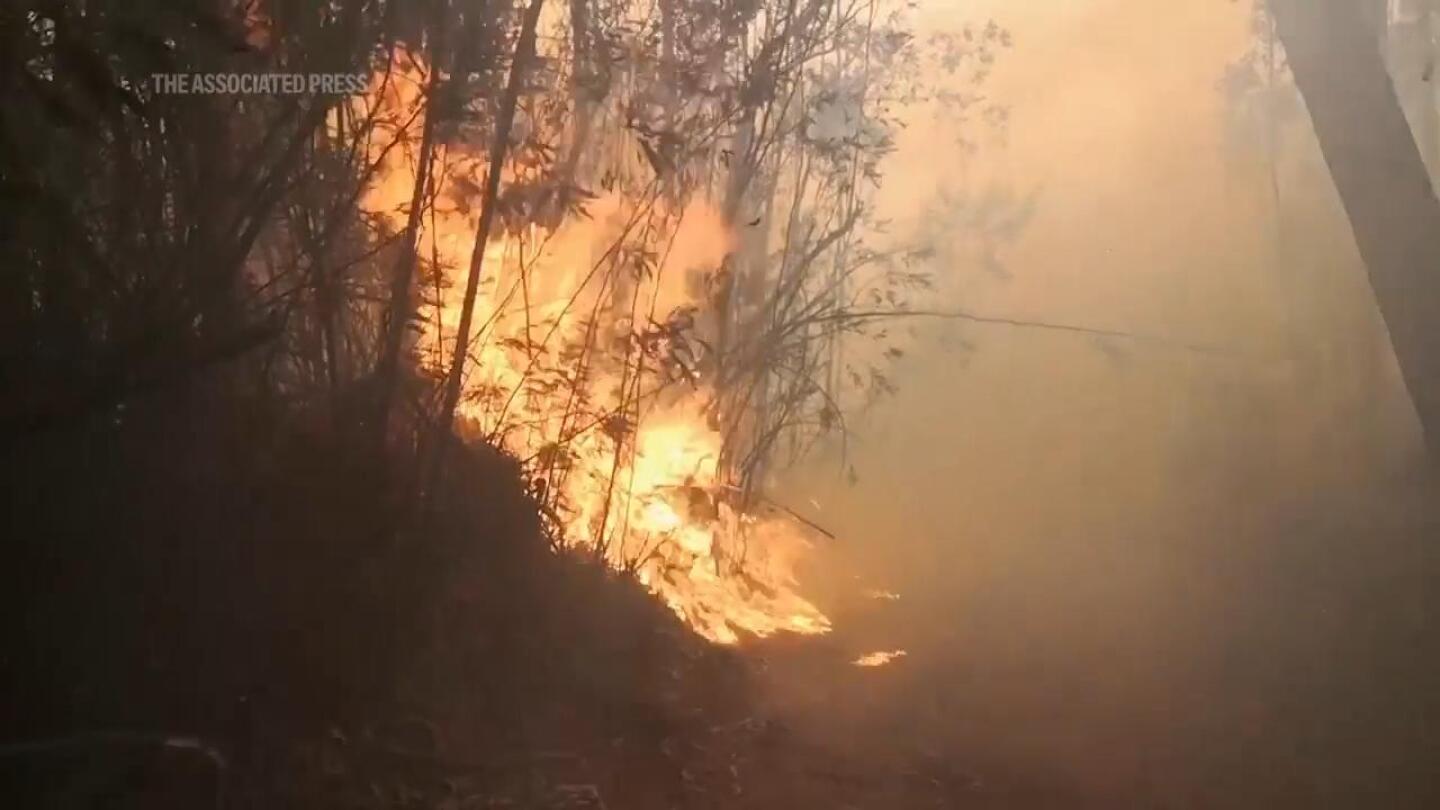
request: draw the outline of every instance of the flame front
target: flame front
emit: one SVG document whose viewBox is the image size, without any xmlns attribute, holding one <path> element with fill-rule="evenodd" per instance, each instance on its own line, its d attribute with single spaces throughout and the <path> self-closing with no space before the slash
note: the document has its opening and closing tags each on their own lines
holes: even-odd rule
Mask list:
<svg viewBox="0 0 1440 810">
<path fill-rule="evenodd" d="M 719 267 L 734 242 L 720 215 L 704 201 L 668 205 L 657 196 L 645 201 L 614 191 L 586 199 L 584 216 L 567 212 L 542 229 L 535 209 L 498 222 L 487 245 L 461 404 L 460 429 L 495 443 L 521 460 L 560 542 L 632 574 L 699 634 L 724 644 L 783 631 L 812 634 L 829 631 L 827 616 L 797 592 L 795 567 L 812 542 L 790 517 L 744 511 L 722 468 L 724 438 L 712 425 L 712 381 L 705 379 L 682 330 L 703 307 L 695 270 Z M 417 351 L 422 368 L 439 376 L 452 360 L 464 282 L 476 233 L 484 149 L 451 145 L 437 152 L 435 205 L 424 216 L 416 253 L 434 271 L 420 286 L 426 293 Z M 362 203 L 391 232 L 404 230 L 417 167 L 413 149 L 372 147 L 378 171 Z M 377 72 L 369 96 L 355 101 L 362 111 L 380 108 L 409 133 L 420 132 L 425 67 L 401 49 L 386 76 Z M 524 184 L 522 159 L 501 178 L 507 185 Z M 398 139 L 402 148 L 419 140 L 409 136 Z"/>
</svg>

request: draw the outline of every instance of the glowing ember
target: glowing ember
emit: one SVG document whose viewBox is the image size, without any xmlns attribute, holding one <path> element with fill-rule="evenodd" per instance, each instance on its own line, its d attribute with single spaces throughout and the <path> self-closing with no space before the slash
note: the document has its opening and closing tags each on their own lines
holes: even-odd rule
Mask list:
<svg viewBox="0 0 1440 810">
<path fill-rule="evenodd" d="M 720 215 L 703 200 L 674 208 L 615 191 L 586 199 L 584 216 L 565 216 L 551 229 L 537 227 L 535 212 L 498 225 L 489 240 L 474 322 L 483 326 L 473 338 L 459 413 L 460 432 L 498 444 L 523 462 L 561 542 L 632 574 L 698 633 L 719 644 L 784 631 L 817 635 L 829 631 L 829 619 L 796 591 L 795 567 L 811 544 L 808 530 L 789 517 L 744 507 L 719 464 L 724 442 L 707 415 L 713 389 L 687 350 L 684 331 L 704 302 L 693 271 L 717 267 L 734 245 Z M 440 375 L 451 360 L 466 271 L 475 237 L 485 150 L 452 143 L 437 160 L 440 185 L 433 211 L 426 214 L 416 253 L 440 272 L 420 286 L 429 296 L 416 348 L 422 367 Z M 414 149 L 396 148 L 384 154 L 375 146 L 378 172 L 363 205 L 394 230 L 404 229 L 416 171 Z M 420 132 L 425 66 L 399 52 L 387 81 L 376 74 L 371 94 L 355 103 L 380 108 L 412 133 Z M 504 180 L 520 187 L 533 180 L 519 159 Z"/>
<path fill-rule="evenodd" d="M 855 666 L 865 668 L 873 668 L 885 666 L 898 659 L 906 656 L 907 652 L 902 650 L 872 652 L 859 657 L 851 663 Z"/>
<path fill-rule="evenodd" d="M 877 601 L 897 601 L 901 598 L 899 594 L 891 591 L 880 589 L 873 589 L 865 592 L 866 598 Z"/>
</svg>

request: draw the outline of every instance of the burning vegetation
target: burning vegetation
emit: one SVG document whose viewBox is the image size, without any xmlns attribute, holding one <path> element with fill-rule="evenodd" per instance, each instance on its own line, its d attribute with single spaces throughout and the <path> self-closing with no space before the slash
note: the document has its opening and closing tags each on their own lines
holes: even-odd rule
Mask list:
<svg viewBox="0 0 1440 810">
<path fill-rule="evenodd" d="M 968 5 L 868 0 L 41 0 L 0 10 L 0 146 L 0 498 L 8 531 L 0 567 L 0 794 L 9 806 L 302 808 L 831 808 L 1243 806 L 1440 806 L 1434 776 L 1433 475 L 1415 475 L 1413 504 L 1361 495 L 1312 509 L 1343 486 L 1394 487 L 1368 463 L 1380 435 L 1440 452 L 1440 205 L 1427 172 L 1440 165 L 1433 73 L 1440 14 L 1430 0 L 1002 3 L 1050 60 L 1007 89 L 1035 123 L 1008 158 L 971 172 L 980 131 L 1008 121 L 984 85 L 1011 36 L 996 24 L 964 25 Z M 1049 330 L 1091 343 L 1060 356 L 1027 342 L 955 376 L 953 358 L 907 364 L 930 379 L 911 439 L 850 446 L 857 415 L 891 392 L 917 317 Z M 826 532 L 778 495 L 796 462 L 838 463 L 837 487 L 856 483 L 855 459 L 897 463 L 888 493 L 828 502 L 835 520 L 884 543 L 849 545 L 861 575 L 822 599 L 804 569 Z M 1011 313 L 957 311 L 950 272 L 977 267 L 1002 280 L 1000 255 L 1034 224 Z M 1223 37 L 1208 20 L 1266 10 L 1225 78 L 1195 70 L 1165 33 Z M 1222 86 L 1253 166 L 1234 184 L 1206 159 Z M 1093 327 L 1026 320 L 1053 304 Z M 1050 183 L 1034 223 L 1038 191 L 1007 193 L 1004 182 Z M 892 161 L 904 126 L 931 129 Z M 1204 325 L 1205 344 L 1172 341 Z"/>
<path fill-rule="evenodd" d="M 714 642 L 733 643 L 745 633 L 762 638 L 775 632 L 824 633 L 830 626 L 824 614 L 795 592 L 795 565 L 809 544 L 805 527 L 772 511 L 745 506 L 739 490 L 720 470 L 725 441 L 712 417 L 713 387 L 695 322 L 702 301 L 699 275 L 722 265 L 736 243 L 721 215 L 701 201 L 673 211 L 658 196 L 638 204 L 616 191 L 579 196 L 574 214 L 548 230 L 516 217 L 485 246 L 473 317 L 479 324 L 469 349 L 474 366 L 464 374 L 457 412 L 464 435 L 495 444 L 521 460 L 557 544 L 592 556 L 639 579 L 695 630 Z M 467 265 L 474 235 L 473 208 L 466 194 L 484 161 L 453 146 L 423 173 L 441 178 L 416 247 L 420 255 L 432 257 L 433 292 L 417 314 L 413 348 L 423 372 L 442 379 L 454 349 L 465 302 L 454 276 Z M 418 174 L 414 162 L 399 153 L 376 155 L 380 169 L 362 204 L 397 230 L 405 228 L 406 206 Z M 375 76 L 375 93 L 355 106 L 390 105 L 382 114 L 422 132 L 425 113 L 418 96 L 426 68 L 401 53 L 399 74 Z"/>
<path fill-rule="evenodd" d="M 820 444 L 844 447 L 853 410 L 894 387 L 886 366 L 904 351 L 885 326 L 931 285 L 927 245 L 887 235 L 876 195 L 903 105 L 932 98 L 953 111 L 986 109 L 974 88 L 1009 37 L 993 25 L 921 41 L 908 33 L 908 10 L 848 0 L 267 3 L 53 3 L 1 19 L 6 103 L 43 113 L 4 121 L 0 155 L 6 277 L 0 288 L 6 503 L 35 529 L 18 541 L 28 578 L 7 589 L 18 647 L 49 648 L 52 634 L 75 643 L 15 674 L 14 694 L 41 695 L 1 718 L 62 753 L 108 745 L 166 747 L 165 736 L 53 736 L 75 725 L 185 720 L 209 749 L 224 750 L 225 783 L 263 807 L 343 772 L 355 806 L 377 806 L 378 776 L 396 770 L 397 749 L 432 766 L 457 749 L 518 774 L 533 765 L 504 757 L 556 738 L 613 758 L 624 735 L 670 775 L 675 741 L 731 756 L 715 735 L 769 736 L 766 723 L 738 714 L 728 646 L 778 635 L 825 635 L 832 621 L 799 587 L 802 561 L 825 532 L 779 503 L 770 488 L 779 472 Z M 277 95 L 169 91 L 240 83 L 159 81 L 156 77 L 252 74 L 367 78 L 368 92 L 345 97 L 302 82 Z M 736 758 L 713 764 L 738 785 Z"/>
<path fill-rule="evenodd" d="M 869 204 L 890 139 L 889 105 L 920 94 L 913 73 L 922 56 L 895 16 L 877 22 L 875 8 L 817 3 L 762 11 L 750 23 L 662 2 L 658 24 L 639 7 L 622 11 L 604 27 L 584 17 L 547 17 L 536 2 L 522 16 L 515 46 L 493 132 L 466 126 L 466 111 L 444 106 L 467 83 L 437 39 L 426 49 L 398 43 L 376 66 L 368 96 L 352 101 L 347 121 L 376 122 L 386 137 L 366 140 L 374 174 L 361 207 L 419 259 L 421 283 L 401 347 L 444 393 L 441 420 L 453 411 L 461 435 L 498 446 L 521 461 L 555 543 L 634 575 L 702 636 L 723 644 L 779 632 L 825 633 L 830 622 L 796 590 L 796 566 L 815 537 L 814 527 L 765 499 L 766 476 L 814 442 L 843 437 L 845 403 L 889 390 L 881 367 L 844 353 L 842 335 L 864 333 L 904 309 L 907 293 L 930 286 L 915 246 L 878 250 L 866 242 L 875 221 Z M 946 43 L 957 63 L 985 64 L 1004 34 L 995 28 L 965 34 L 969 50 Z M 521 94 L 539 84 L 567 90 Z"/>
</svg>

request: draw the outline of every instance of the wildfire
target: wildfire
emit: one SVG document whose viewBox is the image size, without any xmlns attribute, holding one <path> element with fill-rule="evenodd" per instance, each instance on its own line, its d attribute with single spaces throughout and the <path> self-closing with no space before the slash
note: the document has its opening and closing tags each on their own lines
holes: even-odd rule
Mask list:
<svg viewBox="0 0 1440 810">
<path fill-rule="evenodd" d="M 523 461 L 563 543 L 631 573 L 696 632 L 720 644 L 781 631 L 816 634 L 830 630 L 827 616 L 797 592 L 794 569 L 812 543 L 806 529 L 784 515 L 741 506 L 721 468 L 723 441 L 707 414 L 711 383 L 696 367 L 683 331 L 702 301 L 694 270 L 719 266 L 734 241 L 716 210 L 701 200 L 673 208 L 611 192 L 587 200 L 585 216 L 564 215 L 553 228 L 541 229 L 529 215 L 498 223 L 488 242 L 474 322 L 483 325 L 472 339 L 459 414 L 463 430 L 498 444 Z M 424 218 L 417 254 L 440 270 L 428 289 L 417 349 L 422 365 L 438 374 L 451 362 L 464 282 L 476 231 L 484 150 L 451 144 L 436 155 L 437 202 Z M 376 73 L 369 96 L 355 102 L 366 110 L 378 105 L 413 134 L 422 127 L 425 65 L 399 50 L 388 76 Z M 375 144 L 378 172 L 362 204 L 392 230 L 404 229 L 417 168 L 413 147 L 384 151 Z M 525 182 L 507 174 L 506 185 Z"/>
</svg>

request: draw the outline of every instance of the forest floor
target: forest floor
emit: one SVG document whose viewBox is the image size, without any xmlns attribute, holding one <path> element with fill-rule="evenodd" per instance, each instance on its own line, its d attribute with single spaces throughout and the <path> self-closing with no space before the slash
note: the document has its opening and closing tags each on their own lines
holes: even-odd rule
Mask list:
<svg viewBox="0 0 1440 810">
<path fill-rule="evenodd" d="M 1412 548 L 1427 559 L 1437 524 L 1390 509 L 1354 525 L 1300 526 L 1288 541 L 1243 546 L 1264 557 L 1251 583 L 1227 576 L 1212 596 L 1183 596 L 1213 617 L 1209 639 L 1162 622 L 1163 635 L 1135 637 L 1093 663 L 1067 661 L 1065 637 L 1012 628 L 1017 614 L 1064 600 L 1023 590 L 1012 601 L 973 601 L 968 620 L 934 606 L 860 599 L 825 605 L 837 629 L 827 637 L 775 637 L 722 648 L 699 639 L 636 583 L 589 560 L 548 550 L 513 462 L 478 448 L 455 457 L 424 537 L 398 533 L 389 484 L 368 473 L 341 443 L 249 417 L 217 419 L 161 411 L 118 432 L 108 425 L 8 451 L 0 494 L 16 530 L 5 551 L 0 685 L 0 792 L 7 807 L 157 809 L 605 808 L 631 810 L 1180 807 L 1353 807 L 1352 797 L 1393 798 L 1364 806 L 1431 807 L 1435 649 L 1424 609 L 1413 610 L 1395 594 L 1424 592 L 1427 568 L 1389 549 Z M 902 647 L 911 653 L 882 667 L 855 667 L 857 655 Z M 1190 665 L 1212 647 L 1223 670 Z M 969 623 L 987 631 L 949 637 L 937 631 Z"/>
<path fill-rule="evenodd" d="M 853 651 L 835 639 L 778 638 L 721 648 L 697 637 L 635 582 L 588 559 L 549 550 L 514 463 L 480 447 L 450 457 L 428 526 L 417 535 L 396 505 L 394 480 L 368 469 L 347 441 L 224 399 L 154 403 L 126 417 L 5 447 L 3 504 L 14 528 L 3 567 L 4 620 L 0 625 L 0 792 L 12 808 L 374 808 L 880 808 L 981 806 L 959 798 L 976 791 L 973 778 L 895 734 L 837 735 L 887 673 L 853 667 Z"/>
</svg>

